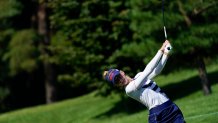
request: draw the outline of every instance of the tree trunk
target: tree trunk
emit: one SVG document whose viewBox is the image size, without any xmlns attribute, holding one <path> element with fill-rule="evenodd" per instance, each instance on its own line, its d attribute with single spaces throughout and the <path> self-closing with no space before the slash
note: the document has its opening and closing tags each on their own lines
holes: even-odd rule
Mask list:
<svg viewBox="0 0 218 123">
<path fill-rule="evenodd" d="M 47 47 L 50 45 L 50 32 L 49 25 L 48 14 L 48 10 L 46 4 L 47 4 L 46 0 L 42 0 L 44 1 L 40 1 L 38 9 L 37 18 L 38 16 L 38 32 L 41 37 L 42 37 L 41 44 L 42 48 L 41 50 L 41 54 L 44 56 L 51 56 L 51 52 L 49 51 Z M 46 103 L 51 103 L 55 101 L 56 99 L 56 88 L 55 84 L 56 76 L 54 67 L 48 60 L 44 59 L 43 62 L 44 71 L 45 81 L 45 86 L 46 92 L 45 90 L 46 96 Z"/>
<path fill-rule="evenodd" d="M 206 69 L 205 64 L 202 57 L 199 57 L 197 60 L 198 69 L 200 80 L 201 78 L 201 82 L 203 90 L 204 95 L 208 95 L 211 94 L 212 90 L 211 92 L 211 86 L 209 81 L 208 80 Z"/>
</svg>

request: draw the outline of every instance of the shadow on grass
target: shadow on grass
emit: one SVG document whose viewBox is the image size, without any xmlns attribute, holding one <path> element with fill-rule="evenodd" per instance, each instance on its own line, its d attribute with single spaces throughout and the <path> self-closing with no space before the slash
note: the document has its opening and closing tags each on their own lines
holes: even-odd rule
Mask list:
<svg viewBox="0 0 218 123">
<path fill-rule="evenodd" d="M 202 90 L 202 86 L 201 85 L 199 76 L 195 76 L 193 77 L 182 81 L 177 83 L 171 84 L 161 87 L 161 88 L 168 96 L 171 100 L 175 100 L 186 96 L 191 94 L 197 91 Z M 125 113 L 126 114 L 133 114 L 147 109 L 145 106 L 138 102 L 128 97 L 124 96 L 123 98 L 122 96 L 122 100 L 114 104 L 114 107 L 109 110 L 108 111 L 94 117 L 95 118 L 110 117 L 112 116 L 120 113 L 121 114 Z M 218 71 L 207 74 L 211 85 L 216 84 L 218 81 Z M 213 93 L 213 90 L 212 91 Z M 203 92 L 202 93 L 203 95 Z"/>
</svg>

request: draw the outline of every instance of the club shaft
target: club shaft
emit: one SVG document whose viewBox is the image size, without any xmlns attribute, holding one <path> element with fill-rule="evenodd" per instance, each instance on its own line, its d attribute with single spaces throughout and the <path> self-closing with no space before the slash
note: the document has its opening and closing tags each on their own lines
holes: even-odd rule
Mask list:
<svg viewBox="0 0 218 123">
<path fill-rule="evenodd" d="M 166 27 L 164 25 L 164 32 L 166 41 L 167 39 Z"/>
</svg>

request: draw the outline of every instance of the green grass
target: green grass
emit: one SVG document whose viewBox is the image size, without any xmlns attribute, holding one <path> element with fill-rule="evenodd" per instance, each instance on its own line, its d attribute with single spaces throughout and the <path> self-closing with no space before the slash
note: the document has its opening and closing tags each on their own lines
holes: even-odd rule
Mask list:
<svg viewBox="0 0 218 123">
<path fill-rule="evenodd" d="M 49 105 L 44 105 L 28 108 L 6 113 L 0 115 L 0 123 L 135 123 L 146 123 L 148 116 L 147 117 L 148 112 L 145 107 L 142 107 L 138 102 L 131 100 L 121 101 L 121 98 L 115 94 L 108 97 L 103 97 L 95 96 L 95 93 L 91 93 L 77 98 L 67 100 Z M 161 76 L 156 79 L 157 83 L 164 89 L 169 96 L 181 109 L 188 123 L 213 123 L 217 122 L 218 112 L 218 72 L 218 65 L 212 65 L 208 67 L 208 76 L 210 80 L 212 85 L 212 89 L 213 93 L 208 96 L 204 96 L 201 89 L 201 85 L 198 78 L 196 70 L 185 70 L 167 75 L 168 76 Z M 200 86 L 195 86 L 197 84 Z"/>
</svg>

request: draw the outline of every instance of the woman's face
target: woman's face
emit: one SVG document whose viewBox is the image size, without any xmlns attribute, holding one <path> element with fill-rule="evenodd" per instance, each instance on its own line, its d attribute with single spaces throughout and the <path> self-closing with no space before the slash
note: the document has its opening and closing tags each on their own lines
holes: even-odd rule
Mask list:
<svg viewBox="0 0 218 123">
<path fill-rule="evenodd" d="M 125 86 L 129 83 L 129 78 L 128 80 L 129 77 L 125 75 L 126 74 L 122 71 L 120 71 L 120 75 L 118 76 L 116 84 L 118 86 L 122 86 L 120 87 Z"/>
</svg>

